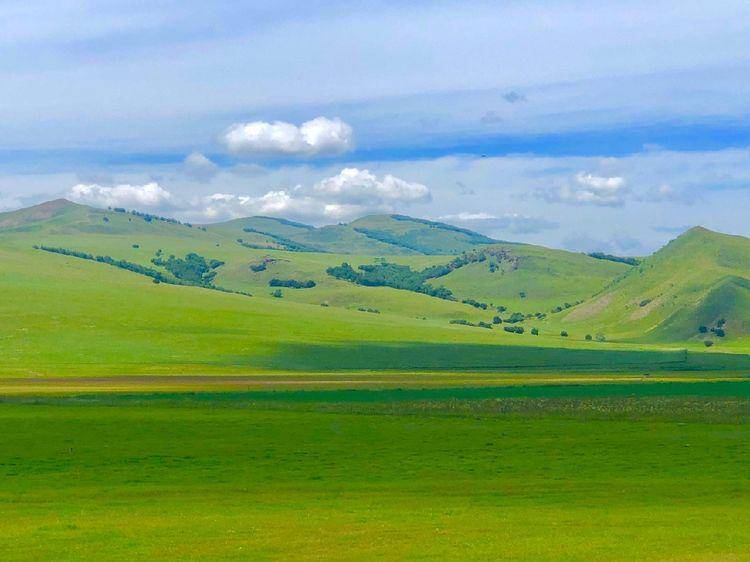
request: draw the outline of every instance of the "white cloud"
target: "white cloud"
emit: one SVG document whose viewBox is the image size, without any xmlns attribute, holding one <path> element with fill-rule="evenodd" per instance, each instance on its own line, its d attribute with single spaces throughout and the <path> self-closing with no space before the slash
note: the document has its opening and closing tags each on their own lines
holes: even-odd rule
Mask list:
<svg viewBox="0 0 750 562">
<path fill-rule="evenodd" d="M 66 196 L 74 201 L 104 207 L 132 207 L 153 209 L 169 207 L 174 199 L 173 195 L 155 182 L 140 185 L 123 184 L 114 186 L 104 186 L 97 184 L 78 184 L 72 187 Z"/>
<path fill-rule="evenodd" d="M 129 183 L 109 186 L 96 183 L 78 183 L 65 194 L 71 200 L 100 207 L 119 207 L 166 211 L 188 220 L 209 222 L 255 215 L 271 215 L 315 222 L 335 222 L 354 218 L 372 212 L 391 212 L 411 203 L 430 201 L 430 190 L 422 184 L 409 182 L 390 175 L 380 178 L 366 170 L 347 168 L 311 186 L 296 185 L 292 188 L 266 190 L 259 195 L 228 191 L 204 195 L 185 195 L 172 193 L 155 182 L 140 185 Z M 196 153 L 185 159 L 204 167 L 212 162 L 200 154 Z"/>
<path fill-rule="evenodd" d="M 394 210 L 394 205 L 426 202 L 430 200 L 430 190 L 425 186 L 388 175 L 381 179 L 368 171 L 345 167 L 339 174 L 322 180 L 309 189 L 299 185 L 290 190 L 271 190 L 260 196 L 256 197 L 233 194 L 216 194 L 201 198 L 191 203 L 191 216 L 214 220 L 254 215 L 271 215 L 314 221 L 340 221 L 354 218 L 370 212 L 390 212 Z"/>
<path fill-rule="evenodd" d="M 209 221 L 215 221 L 257 215 L 281 216 L 290 218 L 317 219 L 325 216 L 324 204 L 309 197 L 297 194 L 293 191 L 279 190 L 273 190 L 257 197 L 235 194 L 217 193 L 190 201 L 185 214 L 191 218 Z"/>
<path fill-rule="evenodd" d="M 333 155 L 348 152 L 354 148 L 353 128 L 338 118 L 317 117 L 298 126 L 287 122 L 277 121 L 272 123 L 261 121 L 236 124 L 230 127 L 221 137 L 221 141 L 231 153 L 277 156 L 300 156 Z"/>
<path fill-rule="evenodd" d="M 202 153 L 198 152 L 193 152 L 186 157 L 183 163 L 187 175 L 199 181 L 207 181 L 217 174 L 219 169 L 217 165 Z"/>
<path fill-rule="evenodd" d="M 389 174 L 380 179 L 368 170 L 353 168 L 344 168 L 339 174 L 325 179 L 317 183 L 314 187 L 315 196 L 328 198 L 336 202 L 360 205 L 377 205 L 399 203 L 425 203 L 431 200 L 430 190 L 423 184 L 407 181 L 393 176 Z"/>
<path fill-rule="evenodd" d="M 536 196 L 552 203 L 562 203 L 576 205 L 589 205 L 617 207 L 623 205 L 625 201 L 625 197 L 628 192 L 627 184 L 624 178 L 620 176 L 607 177 L 594 175 L 590 173 L 578 172 L 571 181 L 549 188 L 536 190 Z"/>
</svg>

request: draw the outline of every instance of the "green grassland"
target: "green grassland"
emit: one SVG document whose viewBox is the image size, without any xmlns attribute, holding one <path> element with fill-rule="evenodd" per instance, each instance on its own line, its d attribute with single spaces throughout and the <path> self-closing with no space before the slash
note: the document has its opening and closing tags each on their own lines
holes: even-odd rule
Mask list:
<svg viewBox="0 0 750 562">
<path fill-rule="evenodd" d="M 346 261 L 355 266 L 391 261 L 418 270 L 448 263 L 456 256 L 419 254 L 377 256 L 282 250 L 270 247 L 280 239 L 323 230 L 278 219 L 254 218 L 255 227 L 274 231 L 268 247 L 250 248 L 237 242 L 231 223 L 202 227 L 57 201 L 0 216 L 0 256 L 2 260 L 0 326 L 1 375 L 93 375 L 98 374 L 388 371 L 559 370 L 630 372 L 681 370 L 741 371 L 746 368 L 744 331 L 745 275 L 745 239 L 693 231 L 636 267 L 572 253 L 519 244 L 473 244 L 498 251 L 483 262 L 469 263 L 429 282 L 450 288 L 457 300 L 446 300 L 407 290 L 359 285 L 327 275 L 326 269 Z M 34 249 L 34 245 L 61 247 L 152 267 L 156 254 L 183 257 L 191 252 L 225 263 L 216 269 L 215 284 L 226 289 L 252 293 L 252 297 L 217 292 L 208 288 L 154 284 L 150 278 L 101 263 Z M 431 244 L 458 238 L 478 243 L 484 238 L 408 218 L 374 217 L 358 223 L 383 233 L 390 224 L 393 237 L 409 235 L 408 244 L 427 246 L 427 233 L 438 231 Z M 667 315 L 664 304 L 633 324 L 616 310 L 644 297 L 644 286 L 672 292 L 679 307 Z M 450 324 L 450 320 L 490 323 L 495 315 L 544 313 L 547 317 L 524 319 L 525 334 Z M 689 330 L 695 322 L 712 323 L 717 314 L 725 315 L 727 336 L 709 350 Z M 282 288 L 282 298 L 272 298 L 269 283 L 273 278 L 315 282 L 313 289 Z M 675 325 L 685 326 L 685 337 L 659 337 Z M 686 256 L 704 256 L 700 273 L 694 273 Z M 608 342 L 585 341 L 584 334 L 606 331 Z M 675 262 L 683 264 L 684 278 L 663 277 L 676 269 Z M 703 238 L 715 239 L 713 250 L 701 253 Z M 468 298 L 490 305 L 486 310 L 460 302 Z M 573 306 L 555 315 L 550 310 L 554 303 Z M 610 307 L 597 306 L 612 294 Z M 646 329 L 658 315 L 657 330 Z M 531 326 L 539 329 L 540 336 L 529 335 Z M 562 328 L 570 331 L 569 337 L 560 337 Z M 653 310 L 650 304 L 634 311 Z M 494 310 L 502 303 L 507 312 Z"/>
<path fill-rule="evenodd" d="M 260 216 L 205 227 L 57 201 L 0 216 L 0 556 L 3 560 L 270 559 L 403 560 L 750 560 L 750 395 L 748 330 L 748 240 L 694 229 L 635 267 L 572 253 L 493 240 L 445 225 L 397 216 L 366 217 L 350 224 L 319 228 Z M 452 290 L 455 301 L 385 286 L 365 286 L 335 278 L 325 271 L 346 261 L 355 267 L 390 262 L 420 271 L 480 253 L 487 255 L 428 281 Z M 207 279 L 188 285 L 155 257 L 199 255 L 215 265 Z M 476 324 L 515 312 L 542 316 L 523 319 L 524 335 L 449 322 L 458 318 Z M 314 288 L 281 288 L 282 298 L 271 296 L 273 279 L 314 281 Z M 111 264 L 49 251 L 51 247 L 113 258 Z M 157 269 L 161 280 L 117 266 L 117 262 Z M 584 335 L 606 333 L 606 341 L 586 340 Z"/>
<path fill-rule="evenodd" d="M 580 326 L 593 331 L 614 331 L 631 340 L 669 342 L 700 342 L 708 339 L 725 347 L 746 347 L 750 333 L 748 321 L 750 309 L 750 240 L 744 237 L 724 235 L 699 228 L 694 228 L 670 243 L 636 267 L 628 270 L 595 297 L 565 315 L 565 320 L 569 325 Z M 699 327 L 715 328 L 723 318 L 726 337 L 718 337 L 710 332 L 703 334 L 699 332 Z"/>
<path fill-rule="evenodd" d="M 284 559 L 641 560 L 747 560 L 750 541 L 750 486 L 746 468 L 750 458 L 750 383 L 746 382 L 647 382 L 466 388 L 351 390 L 93 394 L 27 395 L 1 398 L 0 556 L 5 560 Z"/>
</svg>

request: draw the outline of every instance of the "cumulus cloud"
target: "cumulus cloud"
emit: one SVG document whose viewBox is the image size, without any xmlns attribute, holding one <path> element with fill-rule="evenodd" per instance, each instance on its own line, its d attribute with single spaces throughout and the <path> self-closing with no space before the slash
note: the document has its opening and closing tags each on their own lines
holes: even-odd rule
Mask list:
<svg viewBox="0 0 750 562">
<path fill-rule="evenodd" d="M 230 153 L 237 154 L 276 156 L 301 156 L 334 155 L 351 151 L 354 146 L 353 128 L 338 118 L 317 117 L 298 126 L 291 123 L 276 121 L 272 123 L 262 121 L 234 124 L 222 135 L 221 140 Z"/>
<path fill-rule="evenodd" d="M 558 223 L 539 217 L 528 216 L 516 213 L 509 213 L 499 216 L 484 212 L 461 212 L 457 214 L 442 215 L 439 219 L 447 222 L 459 224 L 487 232 L 492 231 L 505 231 L 517 234 L 535 234 L 547 230 L 552 230 L 559 227 Z"/>
<path fill-rule="evenodd" d="M 561 203 L 575 205 L 591 205 L 616 207 L 624 204 L 628 189 L 625 179 L 619 176 L 608 177 L 581 172 L 575 175 L 572 180 L 550 188 L 543 188 L 536 191 L 536 196 L 552 203 Z"/>
<path fill-rule="evenodd" d="M 199 181 L 208 181 L 217 174 L 219 169 L 217 165 L 202 153 L 198 152 L 193 152 L 187 156 L 183 162 L 184 169 L 187 175 Z"/>
<path fill-rule="evenodd" d="M 192 200 L 188 203 L 185 215 L 195 219 L 204 220 L 208 222 L 257 215 L 281 216 L 289 218 L 319 219 L 325 216 L 324 204 L 309 197 L 296 194 L 294 190 L 273 190 L 256 197 L 245 195 L 222 193 L 217 193 Z"/>
<path fill-rule="evenodd" d="M 74 201 L 101 207 L 131 207 L 153 209 L 170 207 L 174 200 L 174 196 L 155 181 L 141 185 L 123 184 L 112 186 L 104 186 L 97 184 L 78 184 L 72 187 L 66 196 Z"/>
<path fill-rule="evenodd" d="M 215 193 L 203 196 L 183 197 L 172 193 L 155 182 L 139 185 L 126 184 L 110 186 L 80 183 L 71 188 L 66 195 L 72 200 L 100 207 L 124 207 L 130 209 L 141 209 L 170 211 L 181 217 L 196 221 L 201 220 L 208 222 L 254 215 L 271 215 L 317 222 L 346 220 L 371 212 L 391 212 L 408 204 L 429 202 L 430 190 L 422 184 L 410 182 L 391 175 L 379 177 L 365 169 L 345 168 L 339 174 L 324 179 L 309 187 L 298 185 L 289 189 L 271 189 L 260 195 L 229 193 Z"/>
<path fill-rule="evenodd" d="M 314 187 L 314 192 L 318 197 L 327 198 L 338 203 L 361 205 L 385 205 L 399 203 L 425 203 L 431 200 L 430 190 L 423 184 L 408 181 L 389 175 L 379 178 L 366 169 L 344 168 L 338 175 L 327 178 L 317 183 Z"/>
</svg>

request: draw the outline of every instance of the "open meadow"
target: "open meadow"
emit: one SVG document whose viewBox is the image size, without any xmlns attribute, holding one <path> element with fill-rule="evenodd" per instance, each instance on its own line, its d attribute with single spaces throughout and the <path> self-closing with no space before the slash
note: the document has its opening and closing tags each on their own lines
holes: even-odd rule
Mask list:
<svg viewBox="0 0 750 562">
<path fill-rule="evenodd" d="M 747 560 L 750 541 L 750 382 L 735 378 L 711 379 L 679 374 L 656 381 L 624 377 L 620 382 L 600 381 L 590 375 L 567 381 L 537 377 L 531 385 L 498 376 L 481 386 L 455 386 L 455 380 L 427 388 L 414 377 L 396 387 L 365 376 L 357 387 L 344 379 L 329 389 L 322 380 L 313 391 L 292 378 L 269 388 L 204 390 L 205 379 L 180 380 L 155 392 L 132 381 L 128 391 L 114 392 L 106 387 L 121 382 L 99 379 L 96 390 L 72 391 L 62 383 L 44 393 L 19 381 L 0 401 L 0 451 L 0 555 L 5 560 L 253 559 L 342 560 L 386 559 L 637 560 Z"/>
</svg>

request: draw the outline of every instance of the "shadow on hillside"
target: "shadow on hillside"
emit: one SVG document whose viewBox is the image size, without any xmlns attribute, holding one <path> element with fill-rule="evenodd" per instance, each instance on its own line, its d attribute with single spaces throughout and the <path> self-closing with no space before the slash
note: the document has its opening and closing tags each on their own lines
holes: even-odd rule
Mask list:
<svg viewBox="0 0 750 562">
<path fill-rule="evenodd" d="M 686 350 L 663 351 L 639 351 L 499 346 L 471 344 L 431 344 L 406 342 L 402 343 L 284 344 L 277 347 L 274 354 L 263 358 L 254 357 L 247 361 L 267 369 L 274 370 L 315 371 L 377 370 L 454 371 L 485 370 L 534 370 L 625 372 L 675 371 L 742 370 L 750 371 L 750 356 L 729 354 L 687 352 Z M 237 363 L 243 363 L 242 358 L 235 358 Z"/>
</svg>

